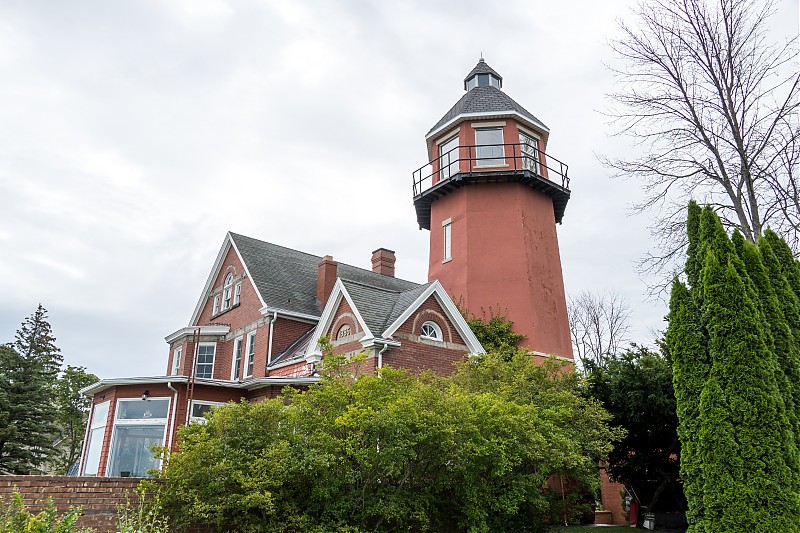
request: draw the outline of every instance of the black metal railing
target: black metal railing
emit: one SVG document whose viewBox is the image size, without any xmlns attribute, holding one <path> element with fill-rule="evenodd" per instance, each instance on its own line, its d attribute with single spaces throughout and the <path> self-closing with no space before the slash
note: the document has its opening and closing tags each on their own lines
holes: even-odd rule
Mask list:
<svg viewBox="0 0 800 533">
<path fill-rule="evenodd" d="M 529 172 L 558 184 L 565 189 L 569 189 L 568 165 L 541 151 L 534 145 L 526 143 L 507 144 L 457 146 L 413 172 L 413 193 L 415 197 L 440 182 L 459 174 L 466 175 L 482 174 L 492 172 L 507 172 L 522 173 Z"/>
</svg>

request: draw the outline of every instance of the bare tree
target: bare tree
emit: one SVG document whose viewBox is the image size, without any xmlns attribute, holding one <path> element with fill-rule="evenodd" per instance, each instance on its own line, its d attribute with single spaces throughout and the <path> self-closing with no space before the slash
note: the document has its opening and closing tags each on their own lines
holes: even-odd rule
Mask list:
<svg viewBox="0 0 800 533">
<path fill-rule="evenodd" d="M 629 330 L 630 308 L 628 304 L 619 292 L 613 291 L 597 294 L 587 291 L 583 291 L 576 296 L 569 296 L 567 304 L 567 308 L 574 351 L 580 363 L 588 359 L 600 364 L 603 358 L 610 354 L 616 354 L 624 343 L 628 341 L 627 335 Z"/>
<path fill-rule="evenodd" d="M 660 248 L 642 262 L 643 270 L 660 273 L 683 255 L 685 207 L 690 198 L 714 206 L 724 224 L 739 231 L 750 241 L 758 240 L 767 226 L 784 236 L 796 252 L 800 246 L 800 208 L 798 170 L 800 151 L 800 121 L 798 117 L 800 78 L 797 67 L 797 36 L 781 44 L 769 41 L 767 23 L 775 11 L 774 0 L 643 0 L 636 11 L 637 26 L 621 25 L 623 36 L 611 44 L 613 49 L 626 66 L 615 70 L 621 89 L 610 96 L 615 105 L 611 113 L 620 134 L 630 135 L 643 145 L 643 155 L 629 159 L 603 159 L 620 176 L 641 179 L 646 199 L 633 207 L 638 212 L 655 208 L 658 214 L 650 228 Z"/>
</svg>

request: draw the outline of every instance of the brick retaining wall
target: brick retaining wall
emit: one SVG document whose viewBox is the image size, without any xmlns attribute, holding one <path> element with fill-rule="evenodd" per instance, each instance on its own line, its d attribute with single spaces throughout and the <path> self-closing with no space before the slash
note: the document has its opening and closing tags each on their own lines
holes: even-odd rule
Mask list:
<svg viewBox="0 0 800 533">
<path fill-rule="evenodd" d="M 0 499 L 8 501 L 15 487 L 19 491 L 28 510 L 37 513 L 43 509 L 50 497 L 61 514 L 71 507 L 81 506 L 82 514 L 78 522 L 79 527 L 91 527 L 98 533 L 114 533 L 118 531 L 117 509 L 128 501 L 135 505 L 137 497 L 135 490 L 141 478 L 80 477 L 64 476 L 21 476 L 5 475 L 0 477 Z M 192 529 L 192 533 L 211 532 L 207 528 Z"/>
<path fill-rule="evenodd" d="M 20 493 L 27 508 L 36 513 L 43 509 L 48 499 L 51 498 L 59 512 L 65 512 L 71 507 L 81 506 L 82 514 L 78 522 L 78 526 L 95 528 L 98 533 L 116 532 L 118 524 L 117 515 L 118 506 L 123 505 L 130 499 L 134 503 L 136 498 L 135 489 L 139 482 L 140 478 L 117 478 L 54 476 L 7 476 L 0 476 L 0 499 L 9 500 L 15 486 Z"/>
</svg>

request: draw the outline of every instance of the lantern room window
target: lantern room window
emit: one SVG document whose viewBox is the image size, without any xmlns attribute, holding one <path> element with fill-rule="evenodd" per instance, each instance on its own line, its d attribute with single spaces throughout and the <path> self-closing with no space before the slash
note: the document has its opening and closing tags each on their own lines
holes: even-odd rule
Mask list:
<svg viewBox="0 0 800 533">
<path fill-rule="evenodd" d="M 477 149 L 477 157 L 476 166 L 499 166 L 505 163 L 504 157 L 503 134 L 502 128 L 488 128 L 486 129 L 476 129 L 475 134 Z"/>
</svg>

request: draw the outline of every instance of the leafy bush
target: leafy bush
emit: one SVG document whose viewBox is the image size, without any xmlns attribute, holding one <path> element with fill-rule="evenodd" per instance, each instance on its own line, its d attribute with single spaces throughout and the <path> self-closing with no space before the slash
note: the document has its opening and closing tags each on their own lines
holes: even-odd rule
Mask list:
<svg viewBox="0 0 800 533">
<path fill-rule="evenodd" d="M 25 508 L 22 497 L 19 492 L 15 490 L 12 495 L 10 502 L 0 501 L 0 533 L 91 533 L 92 529 L 86 528 L 78 529 L 76 524 L 80 514 L 80 508 L 72 508 L 60 517 L 52 500 L 48 499 L 45 509 L 37 514 L 33 514 Z"/>
<path fill-rule="evenodd" d="M 256 403 L 229 404 L 214 410 L 206 423 L 181 428 L 179 452 L 166 454 L 163 480 L 152 484 L 178 526 L 194 523 L 215 524 L 220 531 L 246 532 L 473 531 L 539 531 L 578 512 L 573 500 L 549 489 L 554 478 L 575 493 L 583 493 L 597 482 L 596 460 L 607 453 L 615 433 L 606 426 L 607 415 L 595 402 L 581 398 L 577 377 L 555 361 L 539 367 L 525 355 L 488 354 L 479 362 L 465 362 L 451 379 L 431 375 L 411 376 L 405 371 L 384 367 L 380 376 L 350 374 L 329 369 L 322 381 L 304 392 L 287 389 L 283 397 Z"/>
<path fill-rule="evenodd" d="M 118 509 L 119 527 L 119 533 L 169 533 L 169 522 L 167 517 L 163 512 L 160 499 L 157 494 L 148 493 L 145 485 L 139 485 L 136 490 L 137 496 L 136 503 L 132 505 L 129 501 Z"/>
</svg>

